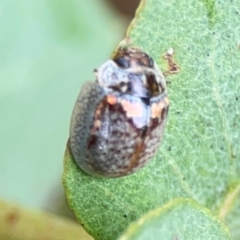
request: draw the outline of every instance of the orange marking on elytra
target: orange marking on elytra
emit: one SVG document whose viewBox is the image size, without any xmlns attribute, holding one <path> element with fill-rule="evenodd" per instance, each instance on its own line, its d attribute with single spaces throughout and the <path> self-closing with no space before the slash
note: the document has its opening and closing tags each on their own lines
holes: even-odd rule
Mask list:
<svg viewBox="0 0 240 240">
<path fill-rule="evenodd" d="M 99 120 L 95 120 L 94 125 L 95 128 L 100 128 L 101 126 L 101 121 Z"/>
<path fill-rule="evenodd" d="M 165 105 L 164 102 L 160 101 L 159 103 L 153 103 L 151 107 L 151 117 L 153 118 L 157 118 L 161 116 L 161 113 Z"/>
<path fill-rule="evenodd" d="M 169 99 L 170 98 L 166 97 L 163 99 L 167 107 L 169 104 Z"/>
<path fill-rule="evenodd" d="M 107 102 L 111 105 L 113 105 L 117 103 L 117 98 L 116 97 L 112 95 L 108 95 L 107 98 Z"/>
<path fill-rule="evenodd" d="M 165 97 L 165 98 L 161 100 L 161 101 L 157 103 L 153 103 L 151 107 L 151 116 L 152 118 L 156 118 L 160 117 L 163 109 L 169 105 L 169 101 L 168 97 Z"/>
<path fill-rule="evenodd" d="M 132 103 L 124 99 L 121 102 L 121 106 L 122 104 L 123 108 L 126 112 L 127 117 L 142 117 L 143 115 L 143 111 L 142 107 L 140 103 Z"/>
</svg>

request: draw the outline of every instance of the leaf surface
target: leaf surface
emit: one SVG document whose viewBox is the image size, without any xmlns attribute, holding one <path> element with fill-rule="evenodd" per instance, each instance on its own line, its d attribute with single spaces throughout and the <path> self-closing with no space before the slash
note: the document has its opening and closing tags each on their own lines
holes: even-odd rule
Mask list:
<svg viewBox="0 0 240 240">
<path fill-rule="evenodd" d="M 199 240 L 203 239 L 216 240 L 220 240 L 229 239 L 229 234 L 228 230 L 225 225 L 220 222 L 209 210 L 196 203 L 195 201 L 188 199 L 176 199 L 161 207 L 156 209 L 149 212 L 143 216 L 136 222 L 130 225 L 130 226 L 124 235 L 119 238 L 119 240 L 141 240 L 170 239 L 168 240 L 176 239 L 193 240 L 191 239 Z"/>
</svg>

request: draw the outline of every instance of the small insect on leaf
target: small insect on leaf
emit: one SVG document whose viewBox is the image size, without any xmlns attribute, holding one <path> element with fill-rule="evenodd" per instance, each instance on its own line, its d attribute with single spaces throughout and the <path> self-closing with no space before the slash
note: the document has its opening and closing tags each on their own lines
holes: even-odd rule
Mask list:
<svg viewBox="0 0 240 240">
<path fill-rule="evenodd" d="M 95 71 L 96 77 L 95 82 L 88 82 L 82 88 L 74 107 L 71 121 L 69 145 L 73 157 L 81 169 L 87 173 L 94 176 L 111 177 L 118 177 L 127 175 L 135 172 L 146 164 L 154 155 L 158 147 L 162 137 L 168 113 L 169 101 L 166 89 L 166 82 L 162 73 L 151 57 L 139 49 L 134 47 L 119 48 L 114 58 L 105 62 Z"/>
</svg>

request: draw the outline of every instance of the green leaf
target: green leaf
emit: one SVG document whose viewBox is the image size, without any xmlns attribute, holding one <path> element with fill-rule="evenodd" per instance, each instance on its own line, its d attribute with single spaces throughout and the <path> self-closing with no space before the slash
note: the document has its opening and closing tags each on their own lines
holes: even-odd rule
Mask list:
<svg viewBox="0 0 240 240">
<path fill-rule="evenodd" d="M 236 187 L 240 176 L 240 73 L 240 53 L 239 49 L 240 39 L 240 1 L 187 0 L 180 1 L 174 0 L 167 1 L 157 0 L 150 1 L 143 1 L 127 34 L 133 44 L 141 48 L 152 56 L 162 69 L 166 71 L 169 69 L 168 62 L 162 56 L 170 48 L 174 49 L 173 61 L 180 67 L 180 73 L 168 76 L 168 91 L 170 99 L 170 110 L 168 122 L 162 145 L 156 156 L 145 168 L 130 176 L 117 179 L 102 179 L 89 176 L 81 172 L 67 152 L 65 159 L 64 183 L 69 203 L 77 218 L 96 239 L 116 239 L 127 226 L 131 222 L 137 219 L 143 214 L 178 197 L 185 197 L 193 199 L 210 209 L 216 215 L 220 216 L 221 210 L 226 210 L 223 219 L 227 222 L 227 216 L 230 209 L 226 203 L 230 191 Z"/>
<path fill-rule="evenodd" d="M 218 240 L 230 239 L 229 236 L 229 232 L 226 226 L 219 221 L 209 210 L 193 201 L 189 199 L 177 199 L 161 207 L 156 209 L 149 212 L 143 216 L 136 222 L 130 225 L 125 234 L 122 235 L 119 240 L 144 240 L 167 239 L 171 240 L 174 239 L 195 240 L 199 239 Z"/>
</svg>

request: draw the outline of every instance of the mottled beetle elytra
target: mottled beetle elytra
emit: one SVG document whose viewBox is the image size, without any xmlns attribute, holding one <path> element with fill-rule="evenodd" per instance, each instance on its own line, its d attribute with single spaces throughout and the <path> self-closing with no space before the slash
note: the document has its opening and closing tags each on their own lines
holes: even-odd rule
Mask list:
<svg viewBox="0 0 240 240">
<path fill-rule="evenodd" d="M 96 78 L 95 82 L 88 82 L 83 85 L 73 110 L 71 122 L 69 143 L 71 152 L 74 159 L 81 169 L 87 173 L 94 176 L 111 177 L 121 177 L 135 172 L 146 164 L 153 157 L 157 150 L 161 141 L 167 118 L 169 105 L 169 100 L 167 94 L 165 78 L 160 70 L 151 57 L 138 48 L 132 47 L 126 47 L 124 48 L 119 48 L 113 59 L 108 60 L 95 70 Z"/>
</svg>

